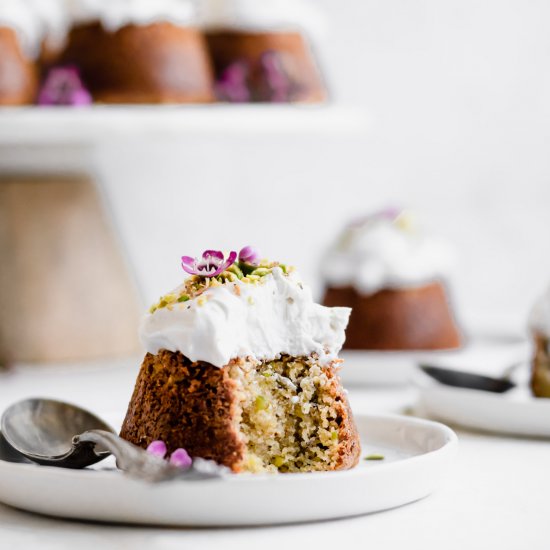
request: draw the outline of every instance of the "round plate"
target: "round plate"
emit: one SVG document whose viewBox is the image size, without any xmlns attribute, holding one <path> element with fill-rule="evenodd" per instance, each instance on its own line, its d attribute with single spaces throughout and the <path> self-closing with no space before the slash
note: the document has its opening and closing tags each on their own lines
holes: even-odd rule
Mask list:
<svg viewBox="0 0 550 550">
<path fill-rule="evenodd" d="M 538 398 L 533 397 L 525 386 L 521 386 L 503 394 L 497 394 L 476 390 L 450 387 L 435 383 L 420 388 L 418 410 L 423 414 L 465 427 L 485 431 L 513 435 L 550 438 L 550 399 Z"/>
<path fill-rule="evenodd" d="M 349 471 L 277 475 L 261 474 L 231 475 L 224 479 L 201 481 L 173 481 L 154 485 L 129 478 L 117 471 L 101 469 L 77 471 L 10 462 L 8 452 L 1 456 L 0 465 L 0 501 L 18 508 L 51 516 L 118 523 L 184 526 L 233 526 L 289 523 L 338 518 L 385 510 L 424 498 L 434 490 L 456 452 L 457 438 L 452 430 L 441 424 L 425 420 L 396 416 L 360 416 L 356 418 L 363 446 L 363 455 L 358 466 Z M 365 460 L 364 457 L 374 453 L 384 455 L 384 460 Z"/>
<path fill-rule="evenodd" d="M 503 333 L 490 334 L 480 333 L 467 338 L 466 344 L 461 349 L 451 350 L 423 351 L 378 351 L 344 350 L 339 355 L 344 361 L 341 375 L 344 385 L 404 385 L 413 382 L 416 367 L 420 362 L 443 366 L 455 364 L 466 370 L 478 371 L 490 374 L 517 362 L 525 360 L 529 354 L 529 342 L 522 336 Z"/>
</svg>

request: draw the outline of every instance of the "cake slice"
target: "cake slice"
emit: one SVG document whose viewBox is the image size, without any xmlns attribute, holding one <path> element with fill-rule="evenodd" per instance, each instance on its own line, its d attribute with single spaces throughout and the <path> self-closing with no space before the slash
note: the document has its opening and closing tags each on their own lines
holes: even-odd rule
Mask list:
<svg viewBox="0 0 550 550">
<path fill-rule="evenodd" d="M 233 251 L 227 260 L 220 252 L 206 251 L 200 261 L 185 256 L 182 260 L 184 269 L 192 274 L 183 284 L 152 307 L 141 326 L 141 338 L 147 350 L 121 432 L 121 437 L 145 449 L 155 440 L 165 441 L 168 453 L 182 447 L 193 457 L 211 459 L 238 472 L 296 472 L 337 470 L 353 467 L 359 459 L 360 445 L 349 404 L 338 375 L 341 362 L 337 355 L 343 343 L 350 310 L 346 308 L 328 308 L 314 303 L 310 291 L 292 268 L 275 262 L 259 261 L 253 250 L 246 246 L 238 256 Z"/>
</svg>

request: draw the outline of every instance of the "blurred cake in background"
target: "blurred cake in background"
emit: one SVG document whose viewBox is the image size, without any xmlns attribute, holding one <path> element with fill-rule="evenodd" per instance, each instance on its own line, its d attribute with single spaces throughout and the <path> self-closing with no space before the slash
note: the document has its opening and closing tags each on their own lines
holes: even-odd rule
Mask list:
<svg viewBox="0 0 550 550">
<path fill-rule="evenodd" d="M 322 272 L 326 285 L 324 304 L 328 306 L 345 306 L 353 308 L 344 348 L 350 349 L 391 350 L 425 350 L 455 348 L 460 345 L 460 334 L 454 319 L 444 282 L 454 264 L 454 254 L 445 243 L 437 239 L 426 236 L 417 228 L 410 215 L 396 209 L 388 209 L 352 223 L 346 228 L 326 254 L 322 266 Z"/>
<path fill-rule="evenodd" d="M 42 37 L 39 20 L 24 0 L 0 0 L 0 105 L 22 105 L 32 103 L 36 97 L 38 81 L 38 72 L 36 60 L 40 53 L 40 46 Z"/>
<path fill-rule="evenodd" d="M 213 99 L 212 71 L 203 35 L 196 27 L 194 3 L 190 0 L 68 0 L 69 11 L 73 24 L 67 40 L 67 45 L 60 58 L 60 64 L 77 67 L 84 82 L 95 101 L 109 103 L 167 103 L 208 102 Z"/>
<path fill-rule="evenodd" d="M 531 313 L 530 320 L 530 327 L 534 340 L 534 355 L 532 363 L 532 368 L 531 387 L 534 395 L 538 397 L 545 397 L 550 398 L 550 290 L 548 290 L 545 295 L 540 298 L 535 305 Z"/>
<path fill-rule="evenodd" d="M 307 0 L 202 0 L 200 7 L 200 20 L 205 31 L 216 74 L 216 92 L 219 100 L 234 102 L 320 102 L 326 99 L 326 89 L 310 43 L 312 31 L 322 25 L 323 17 L 313 3 Z"/>
</svg>

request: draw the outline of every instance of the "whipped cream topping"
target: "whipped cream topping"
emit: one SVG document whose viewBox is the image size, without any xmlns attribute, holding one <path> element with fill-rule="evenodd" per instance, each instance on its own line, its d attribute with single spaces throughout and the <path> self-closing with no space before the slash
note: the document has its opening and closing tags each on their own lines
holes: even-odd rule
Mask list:
<svg viewBox="0 0 550 550">
<path fill-rule="evenodd" d="M 56 50 L 60 49 L 63 45 L 67 36 L 70 26 L 70 19 L 65 0 L 19 0 L 28 3 L 29 7 L 38 19 L 40 27 L 40 33 L 42 38 L 45 42 L 47 47 Z"/>
<path fill-rule="evenodd" d="M 70 15 L 75 24 L 82 24 L 99 21 L 106 30 L 113 32 L 129 24 L 145 25 L 160 21 L 165 21 L 182 25 L 193 24 L 195 15 L 195 9 L 192 0 L 67 0 Z"/>
<path fill-rule="evenodd" d="M 444 241 L 424 235 L 414 225 L 411 218 L 406 213 L 390 212 L 382 212 L 368 217 L 347 227 L 337 241 L 327 252 L 322 262 L 322 273 L 327 284 L 336 287 L 352 286 L 364 294 L 371 294 L 385 288 L 405 288 L 419 286 L 449 275 L 455 263 L 455 256 L 453 251 Z"/>
<path fill-rule="evenodd" d="M 44 35 L 43 27 L 39 17 L 30 7 L 28 3 L 24 0 L 0 0 L 0 27 L 8 27 L 14 29 L 17 34 L 23 53 L 30 58 L 34 58 L 38 56 Z"/>
<path fill-rule="evenodd" d="M 148 353 L 156 354 L 163 349 L 174 352 L 178 351 L 193 361 L 204 361 L 220 368 L 236 357 L 251 357 L 257 360 L 273 360 L 284 354 L 295 356 L 307 356 L 316 352 L 321 362 L 327 362 L 335 358 L 345 341 L 345 331 L 351 310 L 343 307 L 330 308 L 314 303 L 310 289 L 300 281 L 296 274 L 285 275 L 278 266 L 255 285 L 238 281 L 210 288 L 196 298 L 156 310 L 144 318 L 140 328 L 140 337 Z"/>
<path fill-rule="evenodd" d="M 199 21 L 204 28 L 215 29 L 257 30 L 281 31 L 297 29 L 306 31 L 310 34 L 319 36 L 325 34 L 326 24 L 325 16 L 311 0 L 202 0 L 199 9 Z"/>
<path fill-rule="evenodd" d="M 529 326 L 531 330 L 545 336 L 550 337 L 550 287 L 544 295 L 539 298 L 531 310 L 529 318 Z"/>
</svg>

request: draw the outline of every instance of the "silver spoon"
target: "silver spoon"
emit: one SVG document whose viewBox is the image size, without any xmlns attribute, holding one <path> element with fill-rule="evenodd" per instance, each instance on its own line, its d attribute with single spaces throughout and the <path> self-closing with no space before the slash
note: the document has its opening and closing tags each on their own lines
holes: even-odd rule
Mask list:
<svg viewBox="0 0 550 550">
<path fill-rule="evenodd" d="M 454 387 L 473 389 L 495 393 L 505 393 L 517 385 L 509 379 L 512 374 L 523 362 L 513 364 L 507 368 L 504 375 L 499 378 L 493 377 L 462 371 L 424 364 L 419 365 L 421 370 L 439 383 Z"/>
<path fill-rule="evenodd" d="M 39 464 L 74 469 L 84 468 L 100 461 L 112 454 L 115 458 L 117 467 L 131 475 L 150 481 L 160 481 L 184 477 L 188 479 L 203 479 L 222 476 L 228 470 L 211 461 L 195 458 L 191 468 L 184 470 L 169 463 L 120 438 L 109 425 L 91 413 L 77 406 L 55 400 L 34 398 L 17 402 L 5 410 L 1 418 L 1 431 L 6 442 L 18 453 L 30 460 Z"/>
</svg>

